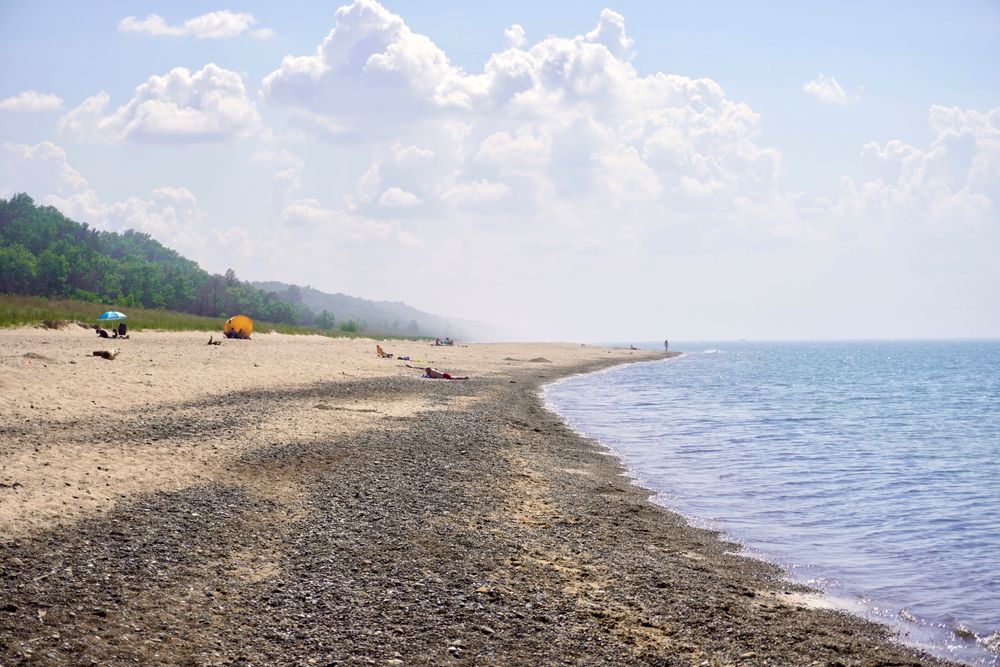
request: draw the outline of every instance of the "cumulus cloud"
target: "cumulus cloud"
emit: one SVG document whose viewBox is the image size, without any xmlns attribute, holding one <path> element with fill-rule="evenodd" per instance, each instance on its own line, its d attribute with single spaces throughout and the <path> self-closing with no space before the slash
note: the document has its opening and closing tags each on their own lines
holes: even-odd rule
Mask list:
<svg viewBox="0 0 1000 667">
<path fill-rule="evenodd" d="M 42 93 L 32 90 L 27 90 L 16 95 L 0 101 L 0 111 L 35 112 L 55 111 L 61 109 L 63 105 L 63 101 L 58 95 Z"/>
<path fill-rule="evenodd" d="M 973 228 L 997 223 L 1000 218 L 994 203 L 1000 200 L 1000 107 L 985 113 L 953 107 L 933 106 L 930 111 L 930 124 L 936 135 L 929 148 L 923 149 L 895 139 L 882 144 L 873 141 L 862 148 L 861 159 L 867 175 L 860 183 L 847 177 L 843 181 L 843 195 L 839 203 L 839 215 L 847 219 L 880 221 L 885 225 L 916 227 L 922 226 L 947 230 L 964 227 Z"/>
<path fill-rule="evenodd" d="M 151 14 L 142 20 L 132 15 L 123 19 L 118 24 L 118 31 L 145 34 L 156 36 L 183 37 L 195 37 L 201 39 L 229 39 L 245 34 L 260 39 L 266 39 L 273 36 L 273 31 L 267 28 L 251 29 L 258 21 L 251 13 L 222 10 L 205 14 L 186 20 L 180 25 L 170 26 L 162 16 Z"/>
<path fill-rule="evenodd" d="M 97 193 L 88 182 L 69 162 L 64 148 L 50 142 L 43 142 L 37 145 L 3 144 L 3 160 L 0 181 L 11 187 L 0 193 L 5 199 L 17 192 L 26 192 L 39 202 L 56 207 L 66 216 L 80 222 L 85 222 L 96 228 L 111 231 L 134 229 L 150 234 L 160 242 L 183 252 L 199 251 L 209 241 L 198 225 L 205 220 L 205 213 L 199 208 L 195 195 L 185 187 L 169 186 L 155 188 L 145 197 L 134 196 L 118 201 L 108 201 Z"/>
<path fill-rule="evenodd" d="M 859 97 L 860 93 L 849 95 L 835 78 L 827 76 L 820 73 L 817 78 L 804 84 L 803 91 L 811 95 L 823 103 L 844 106 L 856 102 Z"/>
<path fill-rule="evenodd" d="M 586 41 L 604 45 L 612 54 L 621 59 L 631 59 L 634 55 L 632 50 L 633 40 L 626 35 L 624 17 L 609 9 L 604 9 L 601 13 L 599 22 L 596 28 L 586 34 Z"/>
<path fill-rule="evenodd" d="M 414 194 L 394 186 L 384 191 L 378 199 L 378 203 L 382 206 L 393 208 L 396 207 L 409 207 L 422 203 L 422 200 Z"/>
<path fill-rule="evenodd" d="M 0 195 L 6 199 L 18 192 L 25 192 L 33 196 L 37 193 L 56 194 L 68 194 L 78 192 L 87 187 L 87 182 L 80 173 L 69 164 L 65 149 L 50 142 L 43 142 L 33 146 L 10 143 L 3 144 L 4 172 L 1 181 L 6 186 Z"/>
<path fill-rule="evenodd" d="M 480 73 L 469 73 L 451 64 L 446 54 L 427 37 L 413 32 L 401 18 L 372 0 L 358 0 L 337 10 L 334 27 L 312 55 L 286 56 L 280 67 L 262 79 L 262 99 L 289 108 L 294 117 L 309 119 L 298 126 L 324 139 L 372 146 L 372 157 L 346 207 L 358 214 L 385 216 L 389 208 L 419 201 L 421 214 L 429 217 L 462 210 L 481 216 L 491 214 L 484 202 L 500 202 L 523 221 L 559 218 L 571 227 L 591 226 L 596 234 L 612 232 L 600 221 L 625 214 L 649 227 L 709 208 L 715 220 L 761 214 L 766 209 L 746 202 L 786 205 L 777 186 L 782 164 L 778 152 L 758 142 L 759 117 L 749 106 L 730 99 L 715 81 L 661 73 L 640 75 L 632 65 L 633 43 L 622 15 L 605 9 L 591 31 L 574 37 L 551 36 L 531 45 L 518 24 L 505 31 L 508 47 L 490 57 Z"/>
<path fill-rule="evenodd" d="M 186 143 L 235 141 L 246 137 L 260 127 L 260 117 L 254 104 L 248 97 L 241 75 L 213 64 L 209 64 L 194 73 L 183 67 L 176 68 L 162 76 L 153 76 L 136 88 L 133 99 L 113 111 L 107 112 L 111 97 L 103 91 L 89 98 L 59 120 L 59 132 L 70 138 L 95 141 L 137 141 L 167 143 Z"/>
<path fill-rule="evenodd" d="M 523 47 L 526 42 L 526 34 L 524 28 L 518 24 L 514 24 L 509 28 L 504 30 L 504 35 L 507 40 L 509 47 L 517 49 Z"/>
<path fill-rule="evenodd" d="M 280 68 L 263 79 L 262 96 L 274 102 L 300 107 L 319 114 L 355 116 L 361 114 L 385 119 L 405 114 L 411 116 L 433 108 L 469 108 L 472 101 L 461 70 L 451 65 L 446 55 L 428 37 L 412 32 L 399 16 L 393 14 L 373 0 L 356 0 L 353 4 L 336 10 L 336 25 L 313 55 L 285 57 Z"/>
</svg>

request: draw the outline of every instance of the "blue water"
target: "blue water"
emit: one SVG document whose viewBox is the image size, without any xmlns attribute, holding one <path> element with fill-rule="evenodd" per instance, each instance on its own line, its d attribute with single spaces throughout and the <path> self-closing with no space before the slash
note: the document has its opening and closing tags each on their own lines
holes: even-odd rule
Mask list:
<svg viewBox="0 0 1000 667">
<path fill-rule="evenodd" d="M 723 530 L 754 554 L 786 566 L 790 575 L 851 603 L 854 610 L 897 626 L 903 640 L 942 656 L 976 665 L 1000 665 L 1000 657 L 985 646 L 1000 641 L 1000 342 L 861 342 L 853 343 L 671 343 L 671 349 L 686 350 L 681 358 L 626 366 L 564 380 L 545 388 L 545 400 L 575 429 L 606 444 L 619 455 L 639 482 L 657 493 L 659 501 L 689 517 L 693 523 Z M 953 631 L 963 625 L 980 639 L 963 639 Z"/>
</svg>

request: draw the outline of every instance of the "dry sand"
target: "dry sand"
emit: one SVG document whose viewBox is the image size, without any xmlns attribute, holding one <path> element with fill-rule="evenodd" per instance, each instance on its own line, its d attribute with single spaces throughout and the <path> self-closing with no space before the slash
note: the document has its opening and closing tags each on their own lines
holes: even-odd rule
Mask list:
<svg viewBox="0 0 1000 667">
<path fill-rule="evenodd" d="M 0 331 L 0 664 L 44 664 L 937 664 L 888 642 L 886 629 L 799 601 L 811 599 L 772 566 L 734 555 L 735 547 L 648 502 L 648 494 L 627 482 L 618 463 L 594 443 L 574 434 L 540 404 L 538 385 L 567 374 L 664 355 L 566 344 L 500 344 L 436 347 L 424 342 L 386 341 L 385 350 L 472 380 L 426 380 L 402 362 L 375 357 L 375 341 L 266 334 L 209 347 L 207 334 L 136 332 L 129 341 L 99 340 L 92 330 L 74 327 L 63 330 L 23 329 Z M 113 361 L 92 356 L 92 350 L 119 348 Z"/>
<path fill-rule="evenodd" d="M 422 371 L 407 366 L 432 366 L 456 375 L 495 376 L 522 365 L 566 367 L 596 359 L 636 359 L 644 353 L 627 350 L 607 350 L 573 344 L 506 344 L 435 346 L 425 341 L 382 341 L 385 351 L 411 357 L 410 362 L 377 358 L 374 340 L 262 334 L 249 341 L 223 339 L 223 345 L 208 345 L 209 333 L 136 332 L 127 340 L 99 339 L 92 329 L 72 325 L 62 330 L 31 328 L 0 331 L 0 483 L 9 491 L 0 497 L 0 535 L 12 536 L 109 508 L 116 500 L 137 493 L 180 488 L 196 480 L 211 480 L 236 457 L 281 439 L 299 440 L 317 434 L 341 436 L 364 429 L 385 416 L 404 418 L 440 406 L 419 393 L 384 401 L 369 398 L 345 402 L 327 411 L 305 402 L 236 432 L 211 429 L 201 440 L 175 442 L 168 431 L 152 442 L 137 442 L 131 431 L 144 424 L 144 416 L 166 410 L 183 424 L 183 415 L 199 410 L 186 404 L 199 397 L 212 396 L 239 402 L 246 391 L 263 387 L 281 393 L 317 383 L 387 377 L 419 377 Z M 96 350 L 119 350 L 113 361 L 92 355 Z"/>
</svg>

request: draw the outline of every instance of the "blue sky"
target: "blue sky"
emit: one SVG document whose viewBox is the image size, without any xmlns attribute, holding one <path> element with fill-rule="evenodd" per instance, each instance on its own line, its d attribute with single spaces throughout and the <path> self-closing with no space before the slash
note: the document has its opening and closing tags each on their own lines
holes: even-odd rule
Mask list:
<svg viewBox="0 0 1000 667">
<path fill-rule="evenodd" d="M 371 298 L 402 300 L 427 310 L 506 324 L 518 337 L 575 339 L 934 337 L 1000 335 L 1000 99 L 1000 6 L 990 2 L 766 3 L 508 2 L 469 8 L 468 2 L 358 2 L 350 5 L 311 2 L 212 4 L 186 2 L 4 3 L 0 9 L 0 143 L 0 195 L 22 190 L 78 219 L 108 229 L 140 228 L 216 272 L 231 267 L 244 279 L 278 279 Z"/>
</svg>

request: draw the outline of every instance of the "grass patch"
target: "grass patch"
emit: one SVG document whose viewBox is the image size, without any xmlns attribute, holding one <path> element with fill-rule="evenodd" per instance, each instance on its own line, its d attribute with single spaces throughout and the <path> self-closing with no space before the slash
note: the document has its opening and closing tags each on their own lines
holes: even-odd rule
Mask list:
<svg viewBox="0 0 1000 667">
<path fill-rule="evenodd" d="M 50 328 L 60 328 L 78 322 L 88 326 L 96 326 L 98 315 L 108 310 L 123 310 L 119 306 L 64 299 L 52 299 L 30 296 L 0 295 L 0 328 L 31 326 Z M 200 316 L 165 310 L 128 307 L 126 323 L 130 331 L 152 330 L 173 331 L 199 331 L 222 333 L 224 319 Z M 411 339 L 415 337 L 385 336 L 376 332 L 351 332 L 255 321 L 254 326 L 255 333 L 276 332 L 287 334 L 321 335 L 336 338 L 340 337 L 355 338 L 376 336 L 380 338 Z"/>
</svg>

